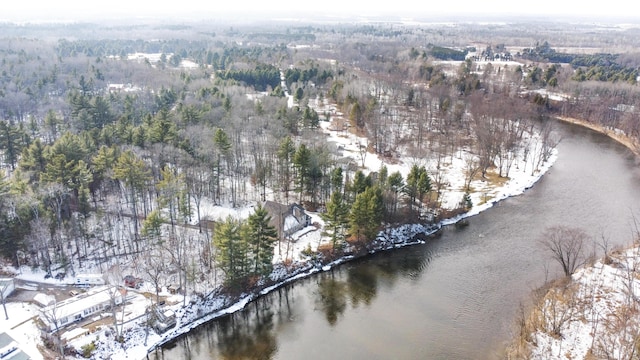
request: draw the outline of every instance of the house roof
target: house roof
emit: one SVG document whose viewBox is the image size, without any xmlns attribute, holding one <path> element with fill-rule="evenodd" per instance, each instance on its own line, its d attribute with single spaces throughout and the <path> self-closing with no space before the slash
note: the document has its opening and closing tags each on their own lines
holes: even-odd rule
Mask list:
<svg viewBox="0 0 640 360">
<path fill-rule="evenodd" d="M 303 209 L 299 204 L 293 203 L 289 205 L 286 205 L 272 201 L 265 201 L 263 206 L 268 212 L 271 217 L 270 224 L 275 227 L 278 232 L 279 236 L 283 236 L 283 234 L 299 226 L 304 222 L 300 217 L 300 214 L 305 214 Z M 301 210 L 297 212 L 293 210 L 297 208 Z"/>
<path fill-rule="evenodd" d="M 14 279 L 12 278 L 0 278 L 0 288 L 4 289 L 6 287 L 10 285 L 14 282 Z"/>
<path fill-rule="evenodd" d="M 284 220 L 284 224 L 283 228 L 285 232 L 289 231 L 289 230 L 297 228 L 301 224 L 300 222 L 295 216 L 291 215 L 287 215 Z"/>
<path fill-rule="evenodd" d="M 0 333 L 0 348 L 3 348 L 14 342 L 14 339 L 9 335 L 3 332 L 4 333 Z"/>
<path fill-rule="evenodd" d="M 9 356 L 3 357 L 3 359 L 20 360 L 29 360 L 30 358 L 28 355 L 21 351 L 17 342 L 9 335 L 3 332 L 0 335 L 0 353 L 3 354 L 11 348 L 16 349 L 12 352 L 6 354 L 10 354 Z"/>
<path fill-rule="evenodd" d="M 55 303 L 55 297 L 43 293 L 39 293 L 34 296 L 33 300 L 42 306 L 49 306 Z"/>
<path fill-rule="evenodd" d="M 97 287 L 86 292 L 49 306 L 44 309 L 43 311 L 50 314 L 55 310 L 55 316 L 59 319 L 77 314 L 91 307 L 110 301 L 113 295 L 111 292 L 113 288 L 112 286 L 100 286 L 102 287 Z M 115 296 L 122 298 L 122 294 L 118 292 Z"/>
<path fill-rule="evenodd" d="M 278 216 L 286 214 L 289 210 L 290 206 L 279 203 L 272 201 L 265 201 L 263 207 L 270 213 L 272 217 Z"/>
</svg>

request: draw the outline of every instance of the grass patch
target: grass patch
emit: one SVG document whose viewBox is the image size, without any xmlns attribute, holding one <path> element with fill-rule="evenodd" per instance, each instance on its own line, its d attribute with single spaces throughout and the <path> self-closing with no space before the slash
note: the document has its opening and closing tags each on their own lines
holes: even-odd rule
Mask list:
<svg viewBox="0 0 640 360">
<path fill-rule="evenodd" d="M 494 171 L 490 170 L 485 175 L 484 182 L 485 180 L 488 184 L 488 185 L 495 188 L 496 187 L 500 187 L 504 185 L 510 179 L 509 177 L 505 177 L 499 176 L 499 174 Z"/>
</svg>

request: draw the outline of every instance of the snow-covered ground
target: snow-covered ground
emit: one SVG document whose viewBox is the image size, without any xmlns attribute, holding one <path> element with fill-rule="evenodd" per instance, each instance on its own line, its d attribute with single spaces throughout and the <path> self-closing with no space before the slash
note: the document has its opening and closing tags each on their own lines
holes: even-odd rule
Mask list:
<svg viewBox="0 0 640 360">
<path fill-rule="evenodd" d="M 0 333 L 5 332 L 10 336 L 20 345 L 20 349 L 32 359 L 43 359 L 42 355 L 35 344 L 41 344 L 40 333 L 33 320 L 38 314 L 39 310 L 38 306 L 21 302 L 9 302 L 5 304 L 8 316 L 8 320 L 5 316 L 4 309 L 0 309 Z"/>
<path fill-rule="evenodd" d="M 553 287 L 533 309 L 529 317 L 534 325 L 530 345 L 530 359 L 636 359 L 638 350 L 640 329 L 640 309 L 638 297 L 640 293 L 640 250 L 637 246 L 614 254 L 606 261 L 600 260 L 591 266 L 579 270 L 573 275 L 570 283 Z"/>
</svg>

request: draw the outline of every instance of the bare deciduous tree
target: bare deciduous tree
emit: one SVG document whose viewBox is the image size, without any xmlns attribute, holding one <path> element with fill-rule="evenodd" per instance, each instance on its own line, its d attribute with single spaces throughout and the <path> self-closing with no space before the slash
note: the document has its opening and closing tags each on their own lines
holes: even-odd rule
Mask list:
<svg viewBox="0 0 640 360">
<path fill-rule="evenodd" d="M 552 255 L 553 259 L 561 265 L 565 275 L 568 276 L 572 275 L 578 267 L 584 265 L 587 259 L 585 255 L 585 242 L 589 237 L 582 229 L 564 226 L 553 226 L 546 229 L 539 241 Z"/>
<path fill-rule="evenodd" d="M 46 307 L 40 310 L 42 317 L 49 323 L 44 326 L 48 327 L 45 331 L 50 334 L 50 338 L 57 347 L 57 351 L 59 351 L 59 354 L 64 356 L 64 344 L 62 340 L 60 328 L 60 315 L 59 308 L 57 302 L 54 302 L 53 304 Z"/>
</svg>

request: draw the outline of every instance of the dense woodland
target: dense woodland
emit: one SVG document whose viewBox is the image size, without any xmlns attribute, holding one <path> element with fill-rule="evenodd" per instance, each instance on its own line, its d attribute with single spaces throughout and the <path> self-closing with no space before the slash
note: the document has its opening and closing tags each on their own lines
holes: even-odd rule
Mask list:
<svg viewBox="0 0 640 360">
<path fill-rule="evenodd" d="M 366 246 L 384 222 L 432 221 L 473 205 L 462 200 L 457 209 L 441 208 L 440 199 L 444 185 L 438 172 L 415 165 L 406 177 L 383 168 L 374 173 L 365 173 L 359 163 L 345 163 L 335 146 L 324 141 L 318 129 L 320 122 L 333 120 L 322 110 L 332 104 L 345 116 L 348 130 L 368 139 L 361 154 L 375 153 L 390 159 L 405 156 L 445 161 L 464 147 L 475 155 L 468 163 L 468 181 L 491 170 L 507 178 L 516 151 L 521 148 L 526 129 L 537 128 L 553 147 L 544 118 L 554 115 L 572 116 L 620 130 L 633 138 L 640 139 L 638 75 L 639 54 L 629 53 L 625 43 L 613 43 L 605 30 L 594 47 L 611 46 L 587 55 L 553 48 L 566 46 L 580 36 L 580 28 L 557 38 L 551 30 L 534 34 L 539 25 L 500 29 L 395 25 L 275 26 L 271 27 L 185 26 L 14 25 L 2 23 L 0 43 L 0 147 L 3 175 L 0 184 L 0 252 L 7 262 L 41 268 L 50 274 L 76 272 L 82 267 L 97 263 L 102 272 L 118 263 L 135 263 L 148 281 L 157 282 L 162 273 L 177 274 L 180 285 L 197 282 L 215 284 L 221 270 L 227 284 L 242 285 L 270 272 L 270 258 L 277 239 L 261 207 L 246 221 L 231 219 L 213 225 L 201 217 L 201 206 L 212 205 L 238 207 L 266 200 L 301 203 L 308 210 L 321 211 L 334 252 L 348 242 Z M 479 67 L 474 57 L 454 64 L 441 59 L 463 60 L 470 51 L 497 61 Z M 535 88 L 565 94 L 566 101 L 555 101 Z M 523 65 L 508 65 L 503 61 L 506 54 Z M 288 107 L 286 93 L 293 96 L 296 106 Z M 538 38 L 544 33 L 558 45 Z M 141 54 L 160 54 L 156 59 Z"/>
</svg>

